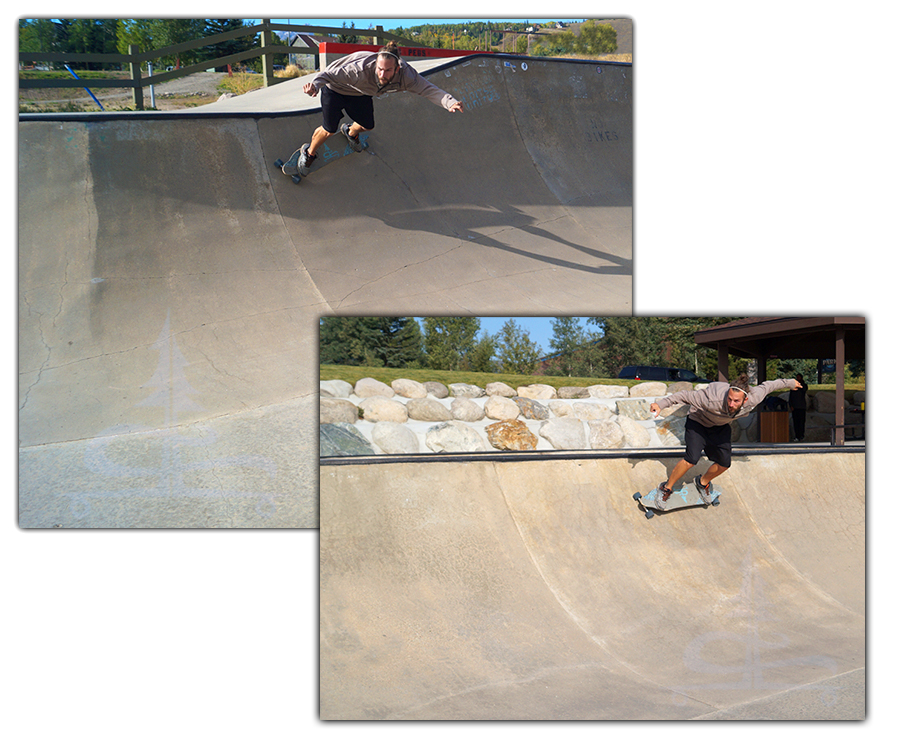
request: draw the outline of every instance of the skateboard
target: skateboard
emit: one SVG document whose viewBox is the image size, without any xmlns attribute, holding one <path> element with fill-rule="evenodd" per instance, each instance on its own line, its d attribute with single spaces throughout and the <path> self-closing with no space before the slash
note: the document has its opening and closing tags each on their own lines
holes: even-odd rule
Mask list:
<svg viewBox="0 0 900 749">
<path fill-rule="evenodd" d="M 342 135 L 335 146 L 328 145 L 335 138 L 331 138 L 318 149 L 317 157 L 309 171 L 310 174 L 330 163 L 342 157 L 358 153 Z M 287 161 L 279 159 L 274 162 L 274 166 L 290 177 L 295 184 L 299 184 L 302 179 L 298 165 L 300 155 L 303 149 L 309 146 L 309 143 L 305 143 L 293 153 Z M 363 150 L 368 150 L 368 137 L 366 133 L 360 133 L 360 143 Z"/>
<path fill-rule="evenodd" d="M 712 492 L 708 498 L 702 497 L 694 483 L 690 481 L 685 483 L 680 490 L 673 490 L 667 502 L 663 503 L 658 497 L 658 487 L 643 496 L 639 491 L 634 494 L 633 498 L 644 512 L 646 517 L 650 519 L 656 514 L 696 507 L 708 508 L 709 505 L 718 506 L 721 493 L 713 484 Z"/>
</svg>

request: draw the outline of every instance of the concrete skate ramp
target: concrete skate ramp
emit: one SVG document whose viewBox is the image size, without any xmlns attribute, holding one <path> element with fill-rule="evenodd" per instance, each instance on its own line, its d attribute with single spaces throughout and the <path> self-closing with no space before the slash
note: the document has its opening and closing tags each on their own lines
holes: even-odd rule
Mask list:
<svg viewBox="0 0 900 749">
<path fill-rule="evenodd" d="M 454 116 L 416 96 L 398 95 L 378 101 L 370 152 L 335 161 L 297 186 L 272 166 L 276 158 L 289 156 L 321 122 L 319 110 L 286 113 L 278 108 L 295 81 L 255 95 L 252 112 L 212 107 L 197 112 L 22 116 L 19 126 L 19 206 L 20 526 L 29 527 L 315 527 L 317 523 L 317 319 L 324 314 L 630 314 L 631 305 L 631 66 L 532 62 L 514 58 L 475 57 L 432 70 L 437 83 L 465 102 L 468 112 Z"/>
<path fill-rule="evenodd" d="M 756 454 L 742 453 L 721 480 L 721 506 L 686 510 L 646 519 L 630 496 L 659 482 L 679 458 L 623 458 L 346 465 L 321 466 L 320 714 L 323 719 L 862 719 L 865 711 L 865 510 L 863 453 Z"/>
</svg>

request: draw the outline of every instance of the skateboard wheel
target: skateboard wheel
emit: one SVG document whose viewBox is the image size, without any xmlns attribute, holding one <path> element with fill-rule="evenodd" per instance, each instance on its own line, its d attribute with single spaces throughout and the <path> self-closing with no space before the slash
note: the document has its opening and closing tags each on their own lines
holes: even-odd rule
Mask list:
<svg viewBox="0 0 900 749">
<path fill-rule="evenodd" d="M 642 495 L 638 492 L 637 492 L 633 495 L 633 499 L 636 501 L 640 500 Z"/>
<path fill-rule="evenodd" d="M 719 506 L 720 503 L 718 499 L 714 499 L 712 502 L 712 505 L 717 506 Z"/>
<path fill-rule="evenodd" d="M 650 510 L 645 511 L 645 515 L 647 519 L 651 519 L 654 517 L 654 513 Z"/>
<path fill-rule="evenodd" d="M 300 184 L 302 178 L 298 175 L 292 175 L 292 181 L 296 184 Z"/>
<path fill-rule="evenodd" d="M 279 159 L 274 162 L 274 166 L 279 169 L 284 165 L 284 161 L 281 159 Z"/>
</svg>

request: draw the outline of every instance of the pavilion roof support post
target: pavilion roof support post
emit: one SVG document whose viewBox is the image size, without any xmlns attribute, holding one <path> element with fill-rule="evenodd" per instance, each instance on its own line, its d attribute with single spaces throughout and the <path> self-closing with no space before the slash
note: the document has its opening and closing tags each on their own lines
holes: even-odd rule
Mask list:
<svg viewBox="0 0 900 749">
<path fill-rule="evenodd" d="M 717 348 L 717 359 L 718 377 L 719 381 L 728 382 L 729 367 L 728 344 L 719 344 Z"/>
<path fill-rule="evenodd" d="M 131 43 L 128 48 L 129 58 L 130 72 L 133 83 L 132 93 L 134 109 L 140 111 L 144 110 L 143 99 L 142 77 L 141 70 L 141 64 L 138 58 L 139 52 L 139 46 Z"/>
<path fill-rule="evenodd" d="M 835 365 L 836 387 L 835 410 L 835 425 L 842 425 L 846 423 L 845 404 L 844 396 L 845 392 L 845 329 L 839 326 L 835 332 Z M 845 428 L 835 429 L 835 444 L 842 447 L 845 443 Z"/>
</svg>

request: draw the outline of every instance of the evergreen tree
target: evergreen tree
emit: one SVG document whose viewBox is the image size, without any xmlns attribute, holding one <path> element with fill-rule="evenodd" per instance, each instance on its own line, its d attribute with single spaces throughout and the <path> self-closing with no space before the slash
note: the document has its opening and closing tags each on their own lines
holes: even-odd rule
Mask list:
<svg viewBox="0 0 900 749">
<path fill-rule="evenodd" d="M 485 333 L 476 343 L 471 352 L 466 363 L 466 370 L 477 372 L 495 372 L 494 359 L 496 352 L 496 341 L 494 337 Z"/>
<path fill-rule="evenodd" d="M 321 363 L 340 364 L 354 366 L 375 366 L 399 368 L 421 365 L 422 354 L 421 332 L 415 318 L 391 317 L 324 317 L 320 320 L 319 333 L 320 338 L 319 353 Z"/>
<path fill-rule="evenodd" d="M 480 323 L 477 317 L 424 317 L 424 342 L 427 366 L 434 369 L 447 370 L 459 370 L 475 346 L 475 338 L 480 328 Z"/>
<path fill-rule="evenodd" d="M 527 331 L 516 323 L 514 319 L 509 319 L 504 325 L 498 335 L 497 346 L 497 353 L 501 366 L 501 372 L 520 374 L 533 374 L 537 368 L 543 354 L 541 348 L 532 341 Z"/>
</svg>

